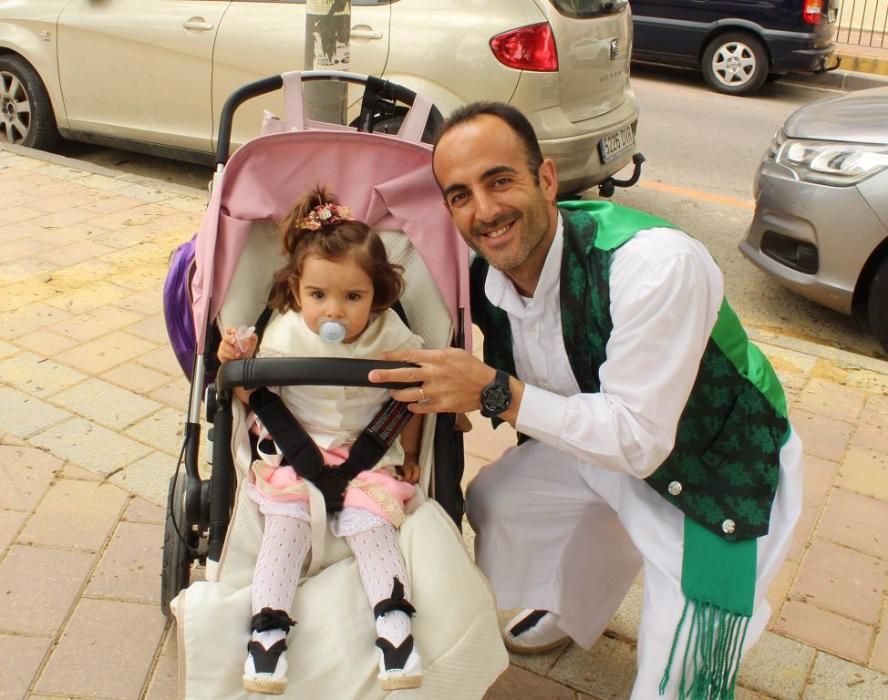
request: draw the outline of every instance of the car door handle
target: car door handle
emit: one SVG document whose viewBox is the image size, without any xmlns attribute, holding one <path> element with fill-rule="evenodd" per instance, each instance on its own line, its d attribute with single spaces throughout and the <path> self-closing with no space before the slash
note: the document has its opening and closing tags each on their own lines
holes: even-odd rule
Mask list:
<svg viewBox="0 0 888 700">
<path fill-rule="evenodd" d="M 350 34 L 352 38 L 367 39 L 383 39 L 383 32 L 373 31 L 372 28 L 366 25 L 359 25 L 352 28 Z"/>
<path fill-rule="evenodd" d="M 203 17 L 192 17 L 182 25 L 186 30 L 206 31 L 214 29 L 214 24 L 206 22 Z"/>
</svg>

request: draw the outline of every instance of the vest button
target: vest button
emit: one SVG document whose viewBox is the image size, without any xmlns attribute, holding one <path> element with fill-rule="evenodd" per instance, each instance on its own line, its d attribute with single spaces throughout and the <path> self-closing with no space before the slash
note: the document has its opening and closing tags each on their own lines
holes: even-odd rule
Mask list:
<svg viewBox="0 0 888 700">
<path fill-rule="evenodd" d="M 677 496 L 682 493 L 683 487 L 681 483 L 677 481 L 673 481 L 668 484 L 667 489 L 669 494 L 673 496 Z"/>
<path fill-rule="evenodd" d="M 736 525 L 734 521 L 730 519 L 725 519 L 722 524 L 722 529 L 725 534 L 730 535 L 734 533 L 736 529 Z"/>
</svg>

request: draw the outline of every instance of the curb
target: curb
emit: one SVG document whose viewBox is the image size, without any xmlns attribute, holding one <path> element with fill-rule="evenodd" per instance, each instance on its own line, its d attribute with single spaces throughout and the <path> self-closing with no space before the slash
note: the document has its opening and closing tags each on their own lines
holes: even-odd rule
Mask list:
<svg viewBox="0 0 888 700">
<path fill-rule="evenodd" d="M 208 200 L 209 196 L 207 189 L 203 188 L 192 187 L 145 176 L 125 173 L 78 159 L 50 152 L 8 143 L 0 143 L 0 151 L 6 151 L 19 156 L 81 171 L 147 187 L 157 188 L 178 195 Z"/>
<path fill-rule="evenodd" d="M 799 84 L 809 87 L 847 91 L 854 91 L 872 88 L 888 86 L 888 61 L 857 56 L 842 56 L 842 65 L 847 63 L 857 66 L 862 62 L 868 62 L 880 71 L 865 70 L 862 66 L 859 70 L 852 70 L 838 69 L 825 73 L 811 75 L 791 74 L 781 78 L 781 82 L 789 84 Z"/>
</svg>

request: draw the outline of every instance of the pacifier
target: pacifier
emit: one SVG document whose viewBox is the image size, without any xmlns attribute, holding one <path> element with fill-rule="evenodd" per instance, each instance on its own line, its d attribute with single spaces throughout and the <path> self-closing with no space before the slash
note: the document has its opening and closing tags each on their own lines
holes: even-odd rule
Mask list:
<svg viewBox="0 0 888 700">
<path fill-rule="evenodd" d="M 338 344 L 345 340 L 347 333 L 347 326 L 342 322 L 337 320 L 326 318 L 322 318 L 319 323 L 319 334 L 322 339 L 329 343 Z"/>
</svg>

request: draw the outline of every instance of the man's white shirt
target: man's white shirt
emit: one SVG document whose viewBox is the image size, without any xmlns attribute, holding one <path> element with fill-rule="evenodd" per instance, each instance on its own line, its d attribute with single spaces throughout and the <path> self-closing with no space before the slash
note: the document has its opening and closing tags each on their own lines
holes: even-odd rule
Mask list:
<svg viewBox="0 0 888 700">
<path fill-rule="evenodd" d="M 533 299 L 522 298 L 507 275 L 490 267 L 484 290 L 490 302 L 509 313 L 517 375 L 526 384 L 516 424 L 517 431 L 599 466 L 643 478 L 653 473 L 673 448 L 678 421 L 691 391 L 701 359 L 724 297 L 723 276 L 702 244 L 676 229 L 656 228 L 641 231 L 614 252 L 610 272 L 610 311 L 614 327 L 606 347 L 607 359 L 600 368 L 601 392 L 581 394 L 565 349 L 561 328 L 560 277 L 564 240 L 561 214 Z"/>
</svg>

